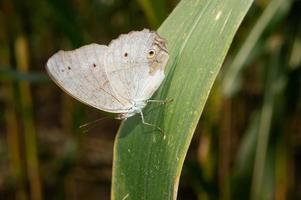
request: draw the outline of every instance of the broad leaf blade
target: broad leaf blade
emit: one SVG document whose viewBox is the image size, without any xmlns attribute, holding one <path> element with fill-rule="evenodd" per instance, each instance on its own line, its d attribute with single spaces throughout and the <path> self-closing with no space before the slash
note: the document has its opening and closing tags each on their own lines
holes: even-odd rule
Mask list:
<svg viewBox="0 0 301 200">
<path fill-rule="evenodd" d="M 160 35 L 167 39 L 170 58 L 167 68 L 167 76 L 159 91 L 152 99 L 173 99 L 173 102 L 163 106 L 153 105 L 148 105 L 144 111 L 147 122 L 155 124 L 164 130 L 164 134 L 142 124 L 139 116 L 130 118 L 122 124 L 115 141 L 114 154 L 112 192 L 112 199 L 175 199 L 177 195 L 178 184 L 183 163 L 194 131 L 212 86 L 236 31 L 253 0 L 208 0 L 196 1 L 182 0 L 158 31 Z"/>
</svg>

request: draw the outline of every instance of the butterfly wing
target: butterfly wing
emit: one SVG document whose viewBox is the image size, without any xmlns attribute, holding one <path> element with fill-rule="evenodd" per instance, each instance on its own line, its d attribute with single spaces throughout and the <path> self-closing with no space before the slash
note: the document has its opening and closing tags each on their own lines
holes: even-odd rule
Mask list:
<svg viewBox="0 0 301 200">
<path fill-rule="evenodd" d="M 135 31 L 125 35 L 121 35 L 118 39 L 114 40 L 110 43 L 105 61 L 105 68 L 113 89 L 117 94 L 132 102 L 149 99 L 156 90 L 157 90 L 164 78 L 164 68 L 168 59 L 168 54 L 165 45 L 165 41 L 154 32 L 145 29 L 142 31 Z"/>
<path fill-rule="evenodd" d="M 107 50 L 107 46 L 95 44 L 91 44 L 72 51 L 60 51 L 50 58 L 47 63 L 47 70 L 50 76 L 56 83 L 60 87 L 76 99 L 86 104 L 101 110 L 114 113 L 121 113 L 126 112 L 131 106 L 127 100 L 116 94 L 112 88 L 105 72 L 103 61 L 106 55 Z"/>
</svg>

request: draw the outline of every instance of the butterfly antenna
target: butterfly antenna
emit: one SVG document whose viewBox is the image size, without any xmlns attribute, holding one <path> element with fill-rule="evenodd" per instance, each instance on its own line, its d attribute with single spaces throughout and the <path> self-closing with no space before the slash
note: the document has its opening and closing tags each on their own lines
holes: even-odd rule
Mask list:
<svg viewBox="0 0 301 200">
<path fill-rule="evenodd" d="M 88 122 L 78 127 L 81 129 L 85 128 L 89 126 L 93 125 L 98 122 L 105 120 L 111 117 L 112 116 L 105 116 L 107 117 L 103 117 L 90 122 Z M 92 129 L 92 128 L 96 127 L 96 125 L 91 127 L 90 128 L 90 129 L 83 130 L 84 134 L 85 133 Z"/>
</svg>

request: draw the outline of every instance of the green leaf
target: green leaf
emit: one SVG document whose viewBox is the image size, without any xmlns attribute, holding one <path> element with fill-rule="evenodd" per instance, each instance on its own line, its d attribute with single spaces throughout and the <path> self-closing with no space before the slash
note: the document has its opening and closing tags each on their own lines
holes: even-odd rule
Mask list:
<svg viewBox="0 0 301 200">
<path fill-rule="evenodd" d="M 142 124 L 140 117 L 137 115 L 128 119 L 122 124 L 115 141 L 114 152 L 113 170 L 112 191 L 111 195 L 113 200 L 132 199 L 176 199 L 179 180 L 184 160 L 193 134 L 212 86 L 238 27 L 249 8 L 253 0 L 197 0 L 193 1 L 182 0 L 158 30 L 159 34 L 167 39 L 170 58 L 166 71 L 167 77 L 159 90 L 151 99 L 174 99 L 171 103 L 164 105 L 149 104 L 144 110 L 145 120 L 163 129 L 163 133 Z"/>
</svg>

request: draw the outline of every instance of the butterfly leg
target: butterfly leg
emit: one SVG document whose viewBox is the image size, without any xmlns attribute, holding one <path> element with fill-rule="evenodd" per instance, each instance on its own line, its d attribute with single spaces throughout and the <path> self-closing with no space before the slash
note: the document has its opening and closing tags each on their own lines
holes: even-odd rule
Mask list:
<svg viewBox="0 0 301 200">
<path fill-rule="evenodd" d="M 153 127 L 160 131 L 162 134 L 163 132 L 163 130 L 159 127 L 153 124 L 145 122 L 143 112 L 142 114 L 142 110 L 139 114 L 140 114 L 142 121 L 143 124 L 149 126 Z"/>
</svg>

